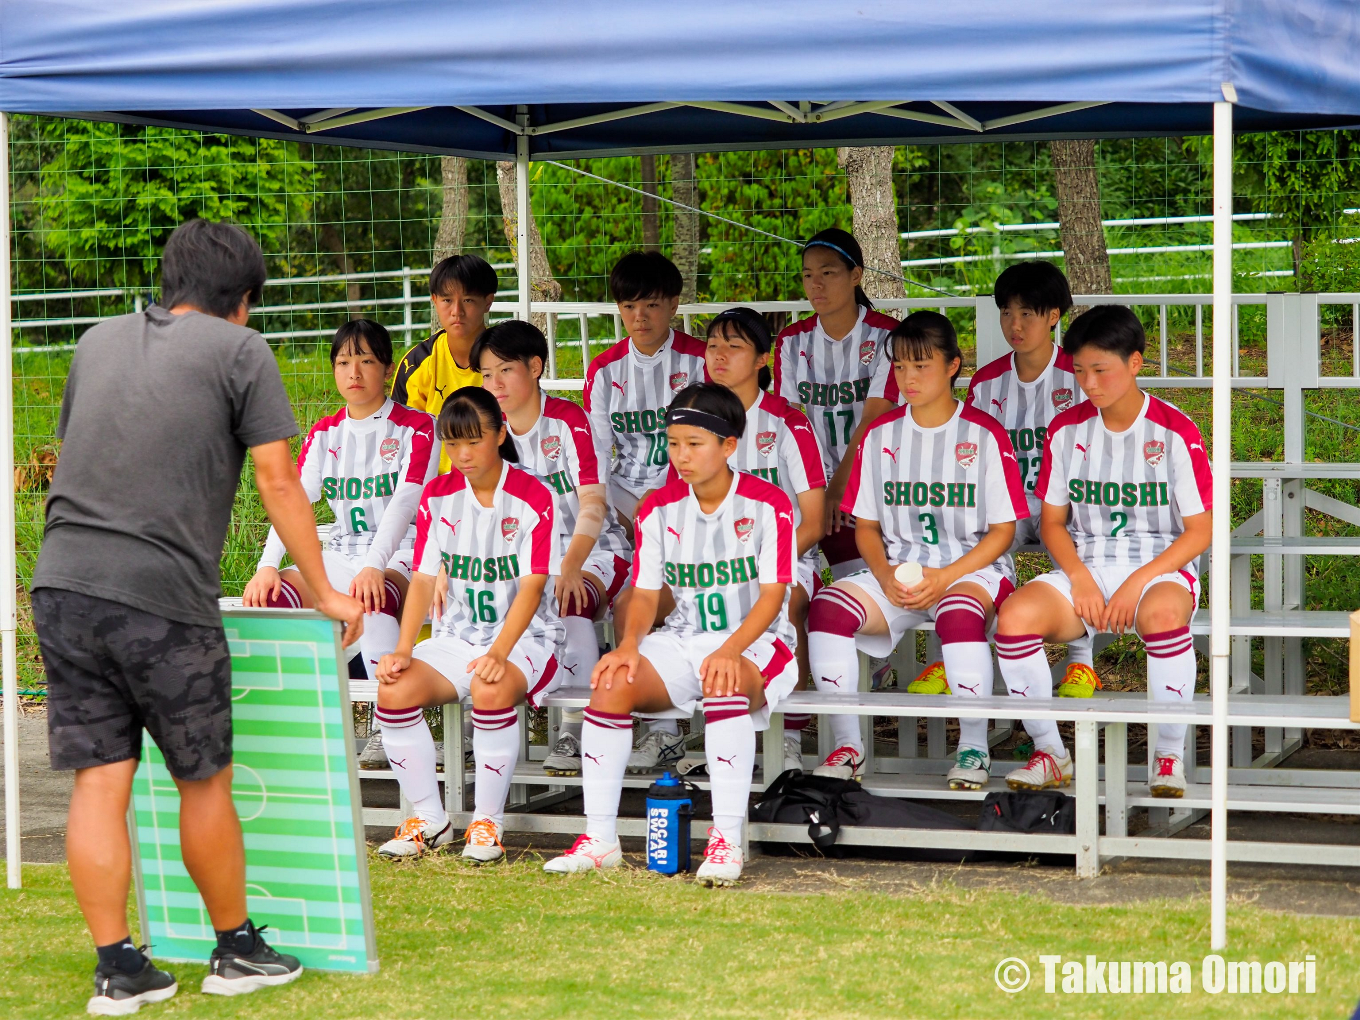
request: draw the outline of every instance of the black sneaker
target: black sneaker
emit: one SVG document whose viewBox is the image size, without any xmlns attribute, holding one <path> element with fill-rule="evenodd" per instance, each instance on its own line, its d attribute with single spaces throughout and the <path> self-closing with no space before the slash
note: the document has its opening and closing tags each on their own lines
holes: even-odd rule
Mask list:
<svg viewBox="0 0 1360 1020">
<path fill-rule="evenodd" d="M 143 1004 L 162 1002 L 174 996 L 177 991 L 176 979 L 172 974 L 158 969 L 145 954 L 145 947 L 142 947 L 144 966 L 138 974 L 130 975 L 120 970 L 105 970 L 97 966 L 95 972 L 95 995 L 87 1001 L 87 1013 L 95 1015 L 116 1016 L 136 1013 Z"/>
<path fill-rule="evenodd" d="M 302 974 L 303 968 L 297 958 L 279 953 L 267 944 L 262 936 L 265 926 L 256 929 L 256 944 L 253 953 L 243 954 L 218 948 L 213 951 L 210 961 L 210 974 L 203 979 L 201 993 L 231 996 L 252 992 L 264 987 L 288 984 Z"/>
</svg>

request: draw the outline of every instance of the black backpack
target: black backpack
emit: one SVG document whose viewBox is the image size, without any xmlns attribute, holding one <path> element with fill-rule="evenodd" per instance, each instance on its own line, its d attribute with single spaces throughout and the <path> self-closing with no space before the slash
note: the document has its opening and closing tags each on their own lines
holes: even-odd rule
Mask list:
<svg viewBox="0 0 1360 1020">
<path fill-rule="evenodd" d="M 1003 831 L 1027 833 L 1075 834 L 1075 799 L 1056 790 L 1040 791 L 1009 791 L 988 793 L 984 799 L 977 828 L 982 831 Z"/>
</svg>

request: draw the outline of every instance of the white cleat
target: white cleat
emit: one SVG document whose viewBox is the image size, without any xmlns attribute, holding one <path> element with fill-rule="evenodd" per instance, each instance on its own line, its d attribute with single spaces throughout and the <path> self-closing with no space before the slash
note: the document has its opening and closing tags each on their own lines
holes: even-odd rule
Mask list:
<svg viewBox="0 0 1360 1020">
<path fill-rule="evenodd" d="M 1058 748 L 1036 749 L 1032 753 L 1026 766 L 1012 771 L 1006 777 L 1007 784 L 1011 790 L 1027 790 L 1036 791 L 1070 785 L 1073 777 L 1073 765 L 1070 755 L 1064 751 L 1061 758 L 1057 756 Z"/>
<path fill-rule="evenodd" d="M 783 739 L 784 761 L 784 770 L 803 770 L 801 733 L 797 732 L 786 732 Z"/>
<path fill-rule="evenodd" d="M 358 758 L 358 765 L 360 769 L 367 770 L 389 769 L 390 764 L 384 748 L 381 730 L 375 730 L 368 739 Z"/>
<path fill-rule="evenodd" d="M 427 823 L 418 817 L 410 817 L 399 826 L 393 838 L 382 845 L 378 850 L 378 854 L 384 857 L 402 859 L 418 857 L 449 844 L 453 838 L 451 823 L 447 822 L 442 829 L 436 831 Z"/>
<path fill-rule="evenodd" d="M 991 760 L 988 752 L 964 747 L 956 751 L 956 764 L 947 772 L 947 782 L 950 790 L 977 790 L 983 788 L 989 780 Z"/>
<path fill-rule="evenodd" d="M 856 779 L 864 761 L 864 755 L 861 751 L 849 745 L 844 745 L 832 751 L 822 764 L 813 769 L 813 775 L 843 779 Z"/>
<path fill-rule="evenodd" d="M 465 844 L 461 856 L 476 863 L 490 863 L 501 859 L 506 855 L 500 840 L 502 829 L 491 818 L 475 818 L 465 833 Z"/>
<path fill-rule="evenodd" d="M 1158 756 L 1155 761 L 1155 773 L 1149 785 L 1151 796 L 1159 798 L 1183 798 L 1186 786 L 1183 762 L 1179 755 Z"/>
<path fill-rule="evenodd" d="M 571 848 L 564 854 L 544 863 L 543 870 L 548 873 L 565 874 L 579 873 L 607 869 L 618 866 L 622 860 L 621 848 L 617 839 L 610 844 L 584 834 L 579 836 Z"/>
<path fill-rule="evenodd" d="M 740 847 L 729 843 L 717 830 L 710 828 L 709 833 L 709 841 L 706 848 L 704 863 L 700 865 L 696 873 L 696 881 L 701 885 L 708 887 L 722 887 L 735 885 L 741 876 L 743 865 L 743 859 Z"/>
<path fill-rule="evenodd" d="M 546 775 L 575 776 L 581 773 L 582 765 L 579 741 L 577 737 L 570 733 L 563 733 L 557 740 L 548 756 L 544 759 L 543 766 Z"/>
<path fill-rule="evenodd" d="M 683 757 L 685 737 L 681 734 L 671 734 L 654 730 L 648 732 L 639 739 L 630 756 L 627 766 L 628 773 L 648 773 L 672 768 Z"/>
</svg>

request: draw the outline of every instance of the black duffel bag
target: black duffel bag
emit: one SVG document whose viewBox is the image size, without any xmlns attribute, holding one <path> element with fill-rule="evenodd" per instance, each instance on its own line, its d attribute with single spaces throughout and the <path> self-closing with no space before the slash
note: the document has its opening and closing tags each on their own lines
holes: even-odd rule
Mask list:
<svg viewBox="0 0 1360 1020">
<path fill-rule="evenodd" d="M 988 793 L 984 799 L 977 828 L 982 831 L 1005 831 L 1021 833 L 1043 833 L 1070 835 L 1075 833 L 1075 799 L 1056 790 L 1039 791 L 1007 791 Z"/>
</svg>

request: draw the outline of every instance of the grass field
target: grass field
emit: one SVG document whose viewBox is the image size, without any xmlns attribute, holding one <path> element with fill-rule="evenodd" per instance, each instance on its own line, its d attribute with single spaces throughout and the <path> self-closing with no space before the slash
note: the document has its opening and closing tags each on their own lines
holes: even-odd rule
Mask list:
<svg viewBox="0 0 1360 1020">
<path fill-rule="evenodd" d="M 445 856 L 407 867 L 374 860 L 371 869 L 381 971 L 370 977 L 309 974 L 290 987 L 231 1001 L 197 994 L 204 966 L 174 965 L 182 990 L 170 1004 L 145 1008 L 141 1016 L 290 1018 L 457 1017 L 885 1017 L 902 1018 L 1207 1017 L 1348 1017 L 1360 986 L 1360 919 L 1286 916 L 1235 903 L 1230 914 L 1228 960 L 1317 960 L 1316 994 L 1211 995 L 1201 989 L 1201 960 L 1208 951 L 1208 903 L 1157 901 L 1117 907 L 1066 906 L 1035 896 L 935 885 L 904 896 L 851 889 L 826 895 L 707 890 L 638 870 L 550 881 L 532 859 L 476 872 Z M 62 866 L 29 866 L 24 891 L 0 893 L 0 962 L 11 977 L 0 985 L 0 1014 L 13 1019 L 76 1016 L 89 993 L 92 955 Z M 1044 994 L 1040 954 L 1072 959 L 1188 961 L 1192 992 L 1178 995 Z M 992 972 L 1006 956 L 1024 959 L 1034 975 L 1029 987 L 1013 996 L 997 989 Z"/>
</svg>

